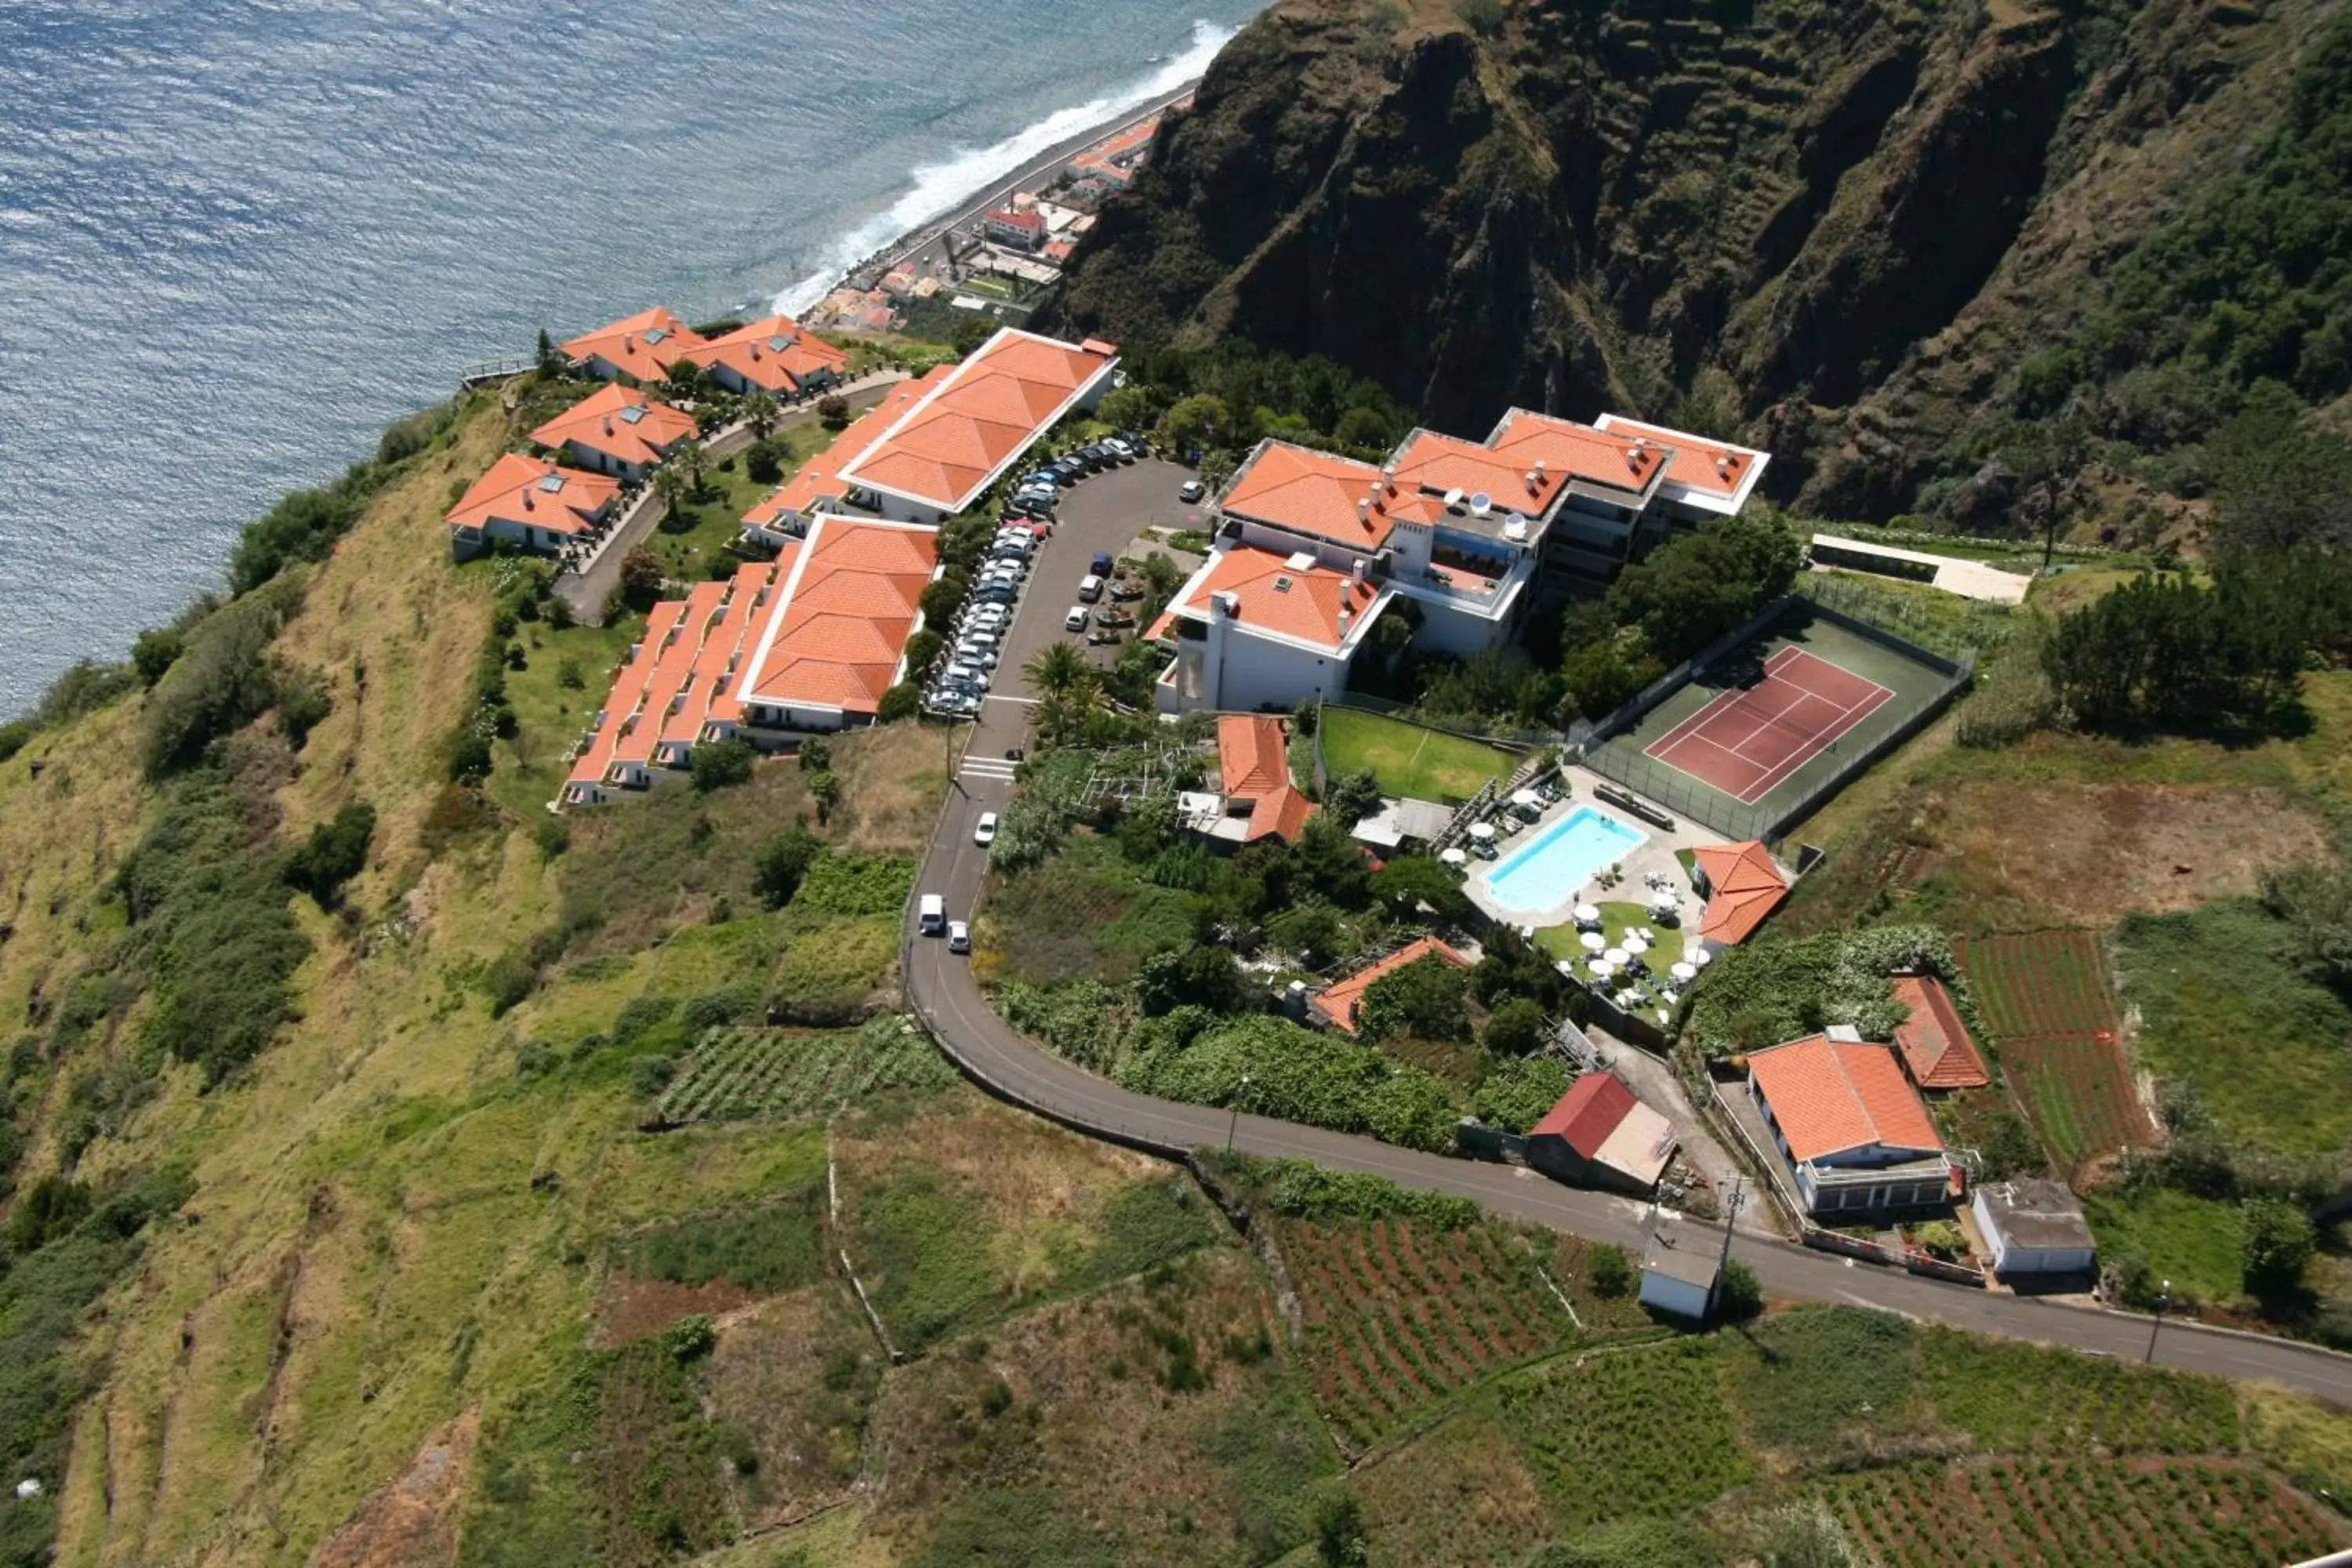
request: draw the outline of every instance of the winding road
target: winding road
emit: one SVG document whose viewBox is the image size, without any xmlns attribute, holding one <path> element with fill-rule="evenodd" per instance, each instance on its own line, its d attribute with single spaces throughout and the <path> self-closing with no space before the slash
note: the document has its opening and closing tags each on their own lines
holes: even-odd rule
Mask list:
<svg viewBox="0 0 2352 1568">
<path fill-rule="evenodd" d="M 1526 1169 L 1421 1153 L 1348 1134 L 1134 1094 L 1055 1056 L 1020 1035 L 989 1006 L 964 957 L 913 932 L 911 901 L 903 973 L 909 1004 L 966 1074 L 1001 1098 L 1075 1130 L 1172 1156 L 1227 1142 L 1249 1155 L 1295 1158 L 1472 1199 L 1492 1213 L 1639 1250 L 1646 1205 L 1631 1199 L 1564 1186 Z M 917 892 L 943 894 L 951 919 L 968 919 L 982 895 L 987 853 L 972 837 L 980 813 L 1002 810 L 1013 793 L 1006 751 L 1026 743 L 1031 704 L 1019 670 L 1032 650 L 1055 638 L 1074 584 L 1094 551 L 1120 549 L 1146 522 L 1179 523 L 1174 491 L 1182 471 L 1152 462 L 1088 480 L 1066 500 L 1055 535 L 1045 544 L 1016 616 L 996 690 L 982 707 L 919 879 Z M 2063 1305 L 1933 1281 L 1767 1238 L 1742 1228 L 1732 1248 L 1774 1295 L 1872 1307 L 1951 1326 L 2136 1361 L 2149 1350 L 2151 1321 L 2137 1314 Z M 2168 1320 L 2155 1335 L 2156 1362 L 2222 1377 L 2269 1381 L 2352 1408 L 2352 1359 L 2317 1347 Z"/>
</svg>

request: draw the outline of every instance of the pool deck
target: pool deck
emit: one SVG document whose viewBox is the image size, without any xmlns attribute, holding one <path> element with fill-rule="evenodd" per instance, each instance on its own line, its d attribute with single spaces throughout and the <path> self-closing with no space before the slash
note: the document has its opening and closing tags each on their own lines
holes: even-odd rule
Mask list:
<svg viewBox="0 0 2352 1568">
<path fill-rule="evenodd" d="M 1529 933 L 1570 922 L 1575 903 L 1611 900 L 1642 902 L 1647 898 L 1646 876 L 1656 872 L 1670 879 L 1670 886 L 1689 898 L 1689 879 L 1675 852 L 1724 841 L 1722 836 L 1697 824 L 1678 819 L 1676 829 L 1666 831 L 1599 800 L 1594 790 L 1603 780 L 1581 768 L 1569 768 L 1560 776 L 1570 786 L 1569 797 L 1547 808 L 1538 819 L 1512 836 L 1496 840 L 1496 860 L 1475 860 L 1463 888 L 1474 903 L 1493 919 Z M 1625 875 L 1613 889 L 1603 889 L 1597 879 L 1590 879 L 1562 903 L 1542 910 L 1506 904 L 1494 895 L 1488 875 L 1559 820 L 1586 806 L 1646 837 L 1620 863 Z"/>
</svg>

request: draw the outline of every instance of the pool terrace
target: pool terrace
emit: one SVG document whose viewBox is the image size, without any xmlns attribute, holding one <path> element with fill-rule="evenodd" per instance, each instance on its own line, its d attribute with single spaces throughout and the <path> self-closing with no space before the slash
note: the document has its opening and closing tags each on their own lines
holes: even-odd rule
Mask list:
<svg viewBox="0 0 2352 1568">
<path fill-rule="evenodd" d="M 1700 825 L 1679 821 L 1675 830 L 1663 829 L 1600 801 L 1595 794 L 1598 776 L 1572 767 L 1560 775 L 1570 793 L 1514 834 L 1495 840 L 1495 860 L 1474 860 L 1464 884 L 1465 893 L 1490 918 L 1538 936 L 1552 927 L 1572 926 L 1572 910 L 1577 903 L 1646 902 L 1651 893 L 1645 879 L 1658 874 L 1696 910 L 1687 873 L 1675 852 L 1721 841 L 1721 836 Z M 1526 879 L 1507 875 L 1499 893 L 1493 884 L 1494 873 L 1511 869 L 1514 856 L 1580 810 L 1593 811 L 1643 837 L 1642 842 L 1622 851 L 1614 861 L 1623 874 L 1613 888 L 1603 888 L 1599 879 L 1611 864 L 1604 860 L 1578 886 L 1568 888 L 1555 900 L 1521 903 L 1530 884 Z M 1565 939 L 1574 943 L 1572 929 Z"/>
</svg>

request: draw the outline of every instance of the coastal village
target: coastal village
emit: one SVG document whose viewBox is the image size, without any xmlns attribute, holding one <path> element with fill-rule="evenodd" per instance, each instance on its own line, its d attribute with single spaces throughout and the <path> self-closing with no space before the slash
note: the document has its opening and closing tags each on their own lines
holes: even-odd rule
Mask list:
<svg viewBox="0 0 2352 1568">
<path fill-rule="evenodd" d="M 1266 437 L 1214 489 L 1093 416 L 1126 380 L 1116 344 L 1062 342 L 1004 326 L 964 358 L 856 382 L 847 338 L 781 316 L 701 332 L 658 307 L 564 341 L 555 351 L 593 390 L 531 431 L 530 451 L 507 454 L 449 511 L 454 549 L 550 555 L 572 581 L 641 534 L 686 464 L 730 463 L 784 413 L 832 399 L 834 434 L 741 514 L 728 568 L 656 599 L 580 741 L 556 810 L 625 809 L 633 793 L 678 785 L 711 747 L 793 753 L 808 740 L 887 721 L 978 723 L 1031 702 L 1012 646 L 1062 638 L 1099 660 L 1133 640 L 1154 659 L 1150 710 L 1185 735 L 1198 777 L 1173 796 L 1184 829 L 1220 852 L 1301 843 L 1331 789 L 1307 717 L 1328 736 L 1370 715 L 1351 704 L 1350 672 L 1376 644 L 1469 658 L 1510 647 L 1532 606 L 1602 592 L 1631 563 L 1750 502 L 1770 454 L 1607 413 L 1588 423 L 1514 408 L 1480 438 L 1416 428 L 1378 462 Z M 1990 1079 L 1944 977 L 1929 968 L 1895 975 L 1903 1021 L 1868 1033 L 1844 1022 L 1744 1054 L 1701 1115 L 1667 1077 L 1625 1069 L 1664 1044 L 1709 964 L 1767 922 L 1809 862 L 1772 826 L 1801 815 L 1950 697 L 1950 663 L 1828 609 L 1803 648 L 1775 638 L 1781 603 L 1727 640 L 1758 658 L 1761 674 L 1711 689 L 1696 659 L 1567 745 L 1492 752 L 1498 771 L 1443 797 L 1383 796 L 1346 825 L 1368 865 L 1422 856 L 1446 868 L 1465 896 L 1460 911 L 1348 971 L 1266 995 L 1266 1007 L 1346 1037 L 1371 988 L 1422 963 L 1469 972 L 1502 931 L 1544 953 L 1580 1000 L 1545 1026 L 1570 1087 L 1527 1126 L 1463 1126 L 1463 1149 L 1655 1204 L 1649 1286 L 1662 1310 L 1706 1317 L 1719 1282 L 1691 1261 L 1738 1222 L 1731 1188 L 1759 1176 L 1789 1228 L 1813 1243 L 1977 1284 L 2092 1280 L 2096 1253 L 2072 1197 L 2052 1184 L 1979 1184 L 1930 1110 L 1931 1100 Z M 1082 563 L 1048 543 L 1088 476 L 1143 460 L 1167 475 L 1184 528 L 1155 527 L 1156 507 L 1113 524 L 1118 547 Z M 1181 532 L 1205 543 L 1148 599 L 1139 557 Z M 926 893 L 917 929 L 967 950 L 971 916 Z M 1901 552 L 1839 540 L 1841 560 L 1916 573 Z M 941 538 L 961 530 L 971 545 L 951 563 Z M 1962 1240 L 1927 1251 L 1919 1226 Z"/>
<path fill-rule="evenodd" d="M 372 458 L 252 522 L 215 594 L 0 731 L 0 982 L 21 1016 L 0 1082 L 0 1563 L 1046 1564 L 1908 1568 L 2333 1563 L 2352 1546 L 2352 1113 L 2345 1110 L 2352 571 L 2340 551 L 2174 546 L 2058 510 L 2058 481 L 1977 460 L 1884 506 L 1820 488 L 1890 426 L 1829 455 L 1818 381 L 1769 407 L 1751 365 L 1639 363 L 1632 338 L 1543 371 L 1454 327 L 1497 296 L 1439 222 L 1454 280 L 1312 304 L 1433 349 L 1308 353 L 1263 314 L 1294 270 L 1362 247 L 1215 256 L 1255 158 L 1339 176 L 1284 205 L 1410 251 L 1396 213 L 1562 216 L 1502 159 L 1635 122 L 1487 119 L 1731 41 L 1742 91 L 1799 79 L 1834 17 L 1662 18 L 1467 4 L 1397 15 L 1277 6 L 1186 94 L 1198 55 L 916 180 L 901 213 L 979 166 L 1026 165 L 847 271 L 722 316 L 690 296 L 608 299 L 384 432 Z M 2217 542 L 2272 452 L 2352 460 L 2264 413 L 2265 390 L 2192 454 Z M 1916 16 L 1918 82 L 2000 49 L 2127 47 L 2086 24 Z M 1845 224 L 1858 180 L 1787 195 L 1778 166 L 1718 216 L 1769 250 Z M 1676 76 L 1642 134 L 1764 137 L 1724 77 Z M 1884 58 L 1785 151 L 1825 158 L 1885 86 Z M 2011 482 L 2051 504 L 2048 530 L 1968 522 L 1958 498 Z M 1416 100 L 1475 143 L 1383 150 Z M 1599 206 L 1615 245 L 1696 220 Z M 1925 96 L 1908 80 L 1879 108 L 1909 138 Z M 1570 333 L 1625 319 L 1594 294 Z"/>
</svg>

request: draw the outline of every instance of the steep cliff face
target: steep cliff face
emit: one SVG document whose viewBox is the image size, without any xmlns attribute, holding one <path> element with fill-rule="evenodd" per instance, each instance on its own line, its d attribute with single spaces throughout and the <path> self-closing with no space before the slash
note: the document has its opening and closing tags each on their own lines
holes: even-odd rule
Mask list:
<svg viewBox="0 0 2352 1568">
<path fill-rule="evenodd" d="M 1923 483 L 1975 458 L 1969 434 L 2004 412 L 2012 367 L 2092 308 L 2107 266 L 2275 121 L 2299 54 L 2340 5 L 2330 0 L 1524 0 L 1514 5 L 1363 0 L 1282 0 L 1223 52 L 1187 115 L 1173 119 L 1134 198 L 1112 205 L 1076 259 L 1057 310 L 1066 324 L 1142 344 L 1197 345 L 1228 334 L 1333 359 L 1379 378 L 1437 425 L 1475 432 L 1513 402 L 1584 416 L 1610 405 L 1769 441 L 1781 495 L 1840 514 L 1882 515 L 1916 505 Z"/>
</svg>

